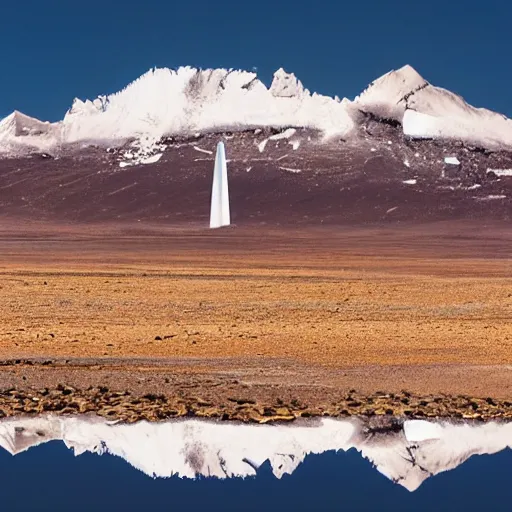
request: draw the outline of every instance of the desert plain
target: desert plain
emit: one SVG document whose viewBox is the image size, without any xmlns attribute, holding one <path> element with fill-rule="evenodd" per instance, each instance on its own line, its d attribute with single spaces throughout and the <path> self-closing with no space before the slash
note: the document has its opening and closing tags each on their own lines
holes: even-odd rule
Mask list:
<svg viewBox="0 0 512 512">
<path fill-rule="evenodd" d="M 208 230 L 200 226 L 174 227 L 130 224 L 74 225 L 5 222 L 0 232 L 0 384 L 5 414 L 17 413 L 12 397 L 20 392 L 18 410 L 29 410 L 47 394 L 65 400 L 54 410 L 65 410 L 74 396 L 83 395 L 81 412 L 98 392 L 107 406 L 119 406 L 111 415 L 125 416 L 127 401 L 136 400 L 133 410 L 141 410 L 140 397 L 146 396 L 150 409 L 160 400 L 178 400 L 171 415 L 194 414 L 256 420 L 314 414 L 381 414 L 441 415 L 460 411 L 468 417 L 509 415 L 512 390 L 512 235 L 506 224 L 462 222 L 418 224 L 322 227 L 291 229 L 259 226 Z M 442 411 L 433 405 L 448 404 Z M 105 393 L 115 394 L 105 401 Z"/>
</svg>

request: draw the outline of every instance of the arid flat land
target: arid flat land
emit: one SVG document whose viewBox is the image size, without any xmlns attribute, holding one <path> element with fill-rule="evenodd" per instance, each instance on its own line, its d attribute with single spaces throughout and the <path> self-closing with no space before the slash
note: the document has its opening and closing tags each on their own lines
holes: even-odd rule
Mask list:
<svg viewBox="0 0 512 512">
<path fill-rule="evenodd" d="M 113 226 L 49 226 L 5 224 L 0 233 L 0 360 L 5 361 L 0 375 L 0 388 L 53 386 L 62 382 L 76 387 L 107 385 L 109 389 L 177 393 L 190 388 L 198 396 L 210 395 L 215 386 L 243 389 L 244 396 L 273 398 L 297 396 L 313 404 L 354 388 L 361 393 L 412 391 L 421 394 L 445 394 L 508 399 L 512 398 L 512 233 L 505 225 L 446 224 L 386 227 L 305 229 L 290 231 L 260 227 L 216 230 Z"/>
</svg>

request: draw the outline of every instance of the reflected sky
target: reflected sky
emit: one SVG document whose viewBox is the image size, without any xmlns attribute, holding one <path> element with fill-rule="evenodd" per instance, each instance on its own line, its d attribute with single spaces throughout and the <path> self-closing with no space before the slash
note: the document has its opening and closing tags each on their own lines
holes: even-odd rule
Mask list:
<svg viewBox="0 0 512 512">
<path fill-rule="evenodd" d="M 247 431 L 230 430 L 223 440 L 224 425 L 199 424 L 186 427 L 188 438 L 175 439 L 191 419 L 181 423 L 180 430 L 166 430 L 163 424 L 151 424 L 148 438 L 133 426 L 105 425 L 100 423 L 91 430 L 87 419 L 86 423 L 64 425 L 65 443 L 57 439 L 46 441 L 50 436 L 43 428 L 55 428 L 56 422 L 8 425 L 3 422 L 2 443 L 5 449 L 0 451 L 0 474 L 5 492 L 2 501 L 2 510 L 135 510 L 150 507 L 160 510 L 367 510 L 378 508 L 382 510 L 508 510 L 510 471 L 512 467 L 512 450 L 498 447 L 500 443 L 512 441 L 510 425 L 499 425 L 492 429 L 483 425 L 470 425 L 468 430 L 453 430 L 453 425 L 432 428 L 418 423 L 408 434 L 416 440 L 409 441 L 402 431 L 368 435 L 367 425 L 356 423 L 350 435 L 346 424 L 309 427 L 252 427 L 257 437 Z M 273 463 L 253 461 L 253 475 L 242 478 L 152 478 L 130 461 L 108 454 L 121 446 L 140 445 L 134 447 L 141 458 L 138 465 L 150 463 L 141 459 L 155 457 L 152 446 L 158 436 L 153 428 L 164 433 L 156 442 L 163 452 L 170 453 L 164 445 L 178 444 L 180 449 L 164 457 L 165 464 L 179 468 L 188 457 L 182 452 L 194 437 L 205 450 L 224 460 L 229 472 L 237 462 L 229 456 L 237 442 L 251 441 L 247 454 L 273 454 L 281 445 L 285 449 Z M 406 451 L 416 446 L 417 461 L 406 460 L 400 471 L 426 461 L 442 471 L 438 475 L 426 477 L 413 492 L 377 471 L 374 464 L 396 464 L 395 452 L 401 453 L 405 445 Z M 345 440 L 355 446 L 338 452 L 330 450 L 316 454 L 309 454 L 308 441 L 318 448 L 331 437 L 337 442 Z M 291 447 L 296 451 L 292 455 L 297 456 L 306 451 L 302 461 L 277 476 L 275 462 L 289 458 Z M 19 451 L 14 458 L 9 451 L 9 432 L 13 435 Z M 446 460 L 459 462 L 452 471 L 445 468 Z M 492 455 L 470 455 L 484 450 L 498 451 Z M 336 438 L 333 429 L 339 426 L 344 436 Z M 105 428 L 114 436 L 98 443 L 99 438 L 106 437 Z M 262 435 L 265 442 L 259 446 L 253 445 Z M 115 441 L 120 444 L 112 450 L 107 446 Z M 271 436 L 279 440 L 273 446 Z M 419 441 L 420 435 L 430 438 Z M 176 453 L 183 455 L 183 459 L 176 458 Z M 94 449 L 103 456 L 88 451 Z M 75 457 L 74 452 L 83 452 Z"/>
</svg>

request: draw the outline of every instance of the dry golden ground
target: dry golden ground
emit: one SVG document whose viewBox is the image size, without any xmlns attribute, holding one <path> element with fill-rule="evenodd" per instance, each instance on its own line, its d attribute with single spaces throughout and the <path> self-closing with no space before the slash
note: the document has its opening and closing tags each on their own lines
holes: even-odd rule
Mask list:
<svg viewBox="0 0 512 512">
<path fill-rule="evenodd" d="M 119 356 L 219 358 L 234 357 L 274 357 L 341 368 L 369 365 L 414 365 L 437 364 L 512 365 L 512 263 L 502 246 L 499 259 L 488 257 L 482 245 L 425 236 L 421 240 L 407 232 L 374 239 L 372 232 L 348 233 L 344 239 L 323 232 L 296 236 L 272 233 L 212 235 L 149 237 L 4 238 L 0 243 L 0 358 L 36 356 L 90 357 Z"/>
</svg>

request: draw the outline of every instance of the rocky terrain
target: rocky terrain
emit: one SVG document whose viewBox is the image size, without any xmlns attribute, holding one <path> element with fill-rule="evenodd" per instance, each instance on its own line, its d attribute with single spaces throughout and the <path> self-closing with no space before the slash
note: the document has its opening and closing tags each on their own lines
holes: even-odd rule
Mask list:
<svg viewBox="0 0 512 512">
<path fill-rule="evenodd" d="M 51 389 L 62 383 L 78 389 L 103 386 L 117 392 L 129 391 L 174 397 L 190 392 L 214 404 L 225 403 L 230 395 L 263 402 L 305 400 L 310 406 L 330 404 L 351 389 L 368 396 L 380 390 L 397 393 L 403 390 L 419 395 L 466 395 L 510 401 L 512 390 L 511 352 L 512 334 L 510 231 L 505 224 L 501 230 L 475 224 L 404 225 L 400 229 L 282 230 L 264 228 L 171 232 L 116 233 L 87 227 L 52 234 L 38 231 L 20 233 L 16 224 L 10 236 L 3 232 L 0 245 L 0 360 L 5 362 L 0 373 L 0 389 Z"/>
<path fill-rule="evenodd" d="M 244 132 L 230 135 L 212 134 L 185 141 L 168 141 L 158 163 L 119 168 L 121 148 L 107 152 L 91 147 L 86 152 L 54 158 L 40 155 L 0 161 L 0 215 L 22 219 L 62 222 L 149 222 L 170 225 L 207 226 L 215 145 L 223 137 L 227 146 L 232 222 L 236 225 L 267 224 L 274 225 L 395 223 L 401 221 L 429 221 L 462 219 L 509 220 L 512 213 L 512 176 L 498 176 L 488 169 L 512 168 L 512 154 L 505 152 L 487 152 L 457 144 L 443 144 L 432 141 L 406 141 L 397 129 L 372 120 L 367 124 L 369 131 L 361 139 L 323 142 L 307 130 L 297 130 L 291 139 L 269 140 L 269 133 Z M 457 158 L 462 164 L 453 167 L 444 162 L 447 157 Z M 259 149 L 268 140 L 263 151 Z"/>
<path fill-rule="evenodd" d="M 0 392 L 0 418 L 24 415 L 34 416 L 43 413 L 51 413 L 61 415 L 73 415 L 91 413 L 113 420 L 129 423 L 145 420 L 153 422 L 182 417 L 195 417 L 261 423 L 267 423 L 322 416 L 337 417 L 374 417 L 382 416 L 406 418 L 451 418 L 481 420 L 512 419 L 512 402 L 490 398 L 485 399 L 467 396 L 431 395 L 417 395 L 404 391 L 396 393 L 377 392 L 368 395 L 352 390 L 346 393 L 331 391 L 330 401 L 318 400 L 308 403 L 303 396 L 285 399 L 263 394 L 256 398 L 253 390 L 239 388 L 236 381 L 224 384 L 220 390 L 215 390 L 216 382 L 210 381 L 210 387 L 213 391 L 207 387 L 191 393 L 186 386 L 176 386 L 173 393 L 160 394 L 111 391 L 107 386 L 79 390 L 67 385 L 58 385 L 54 388 L 33 389 L 29 390 L 12 388 Z M 26 364 L 30 362 L 20 360 L 19 364 Z M 197 396 L 198 391 L 204 396 Z"/>
</svg>

